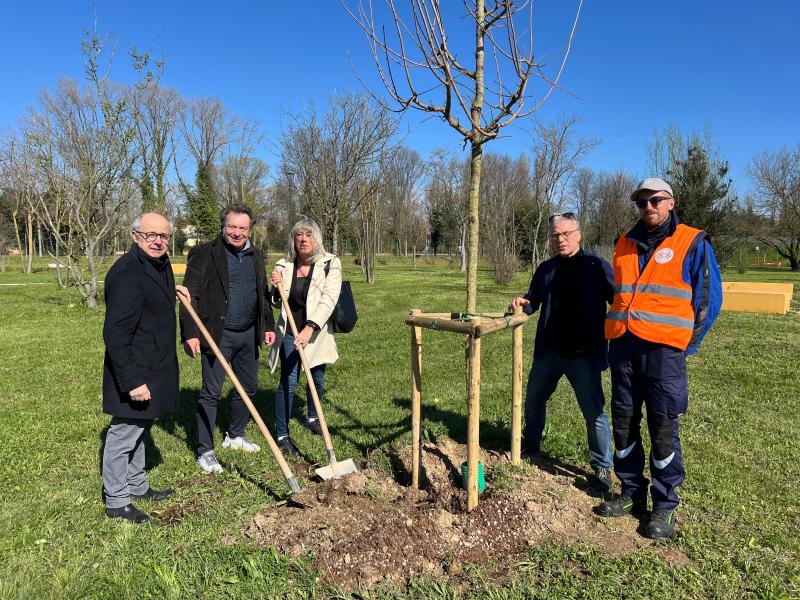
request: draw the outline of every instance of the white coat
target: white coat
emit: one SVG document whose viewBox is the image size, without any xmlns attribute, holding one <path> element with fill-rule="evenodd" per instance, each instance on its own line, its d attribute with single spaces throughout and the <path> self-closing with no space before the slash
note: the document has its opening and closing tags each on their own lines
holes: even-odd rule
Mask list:
<svg viewBox="0 0 800 600">
<path fill-rule="evenodd" d="M 320 325 L 321 329 L 312 335 L 308 345 L 303 349 L 310 368 L 323 364 L 332 364 L 338 360 L 338 353 L 330 319 L 341 290 L 342 272 L 340 259 L 333 254 L 328 253 L 317 258 L 309 285 L 306 303 L 306 315 L 308 320 Z M 276 327 L 276 338 L 269 355 L 270 372 L 274 372 L 279 360 L 279 352 L 288 328 L 291 334 L 285 310 L 281 305 L 281 315 Z M 276 269 L 283 269 L 282 287 L 288 299 L 294 273 L 294 264 L 282 258 L 276 265 Z M 330 261 L 329 273 L 325 275 L 325 264 Z M 302 327 L 302 323 L 296 323 L 298 328 Z"/>
</svg>

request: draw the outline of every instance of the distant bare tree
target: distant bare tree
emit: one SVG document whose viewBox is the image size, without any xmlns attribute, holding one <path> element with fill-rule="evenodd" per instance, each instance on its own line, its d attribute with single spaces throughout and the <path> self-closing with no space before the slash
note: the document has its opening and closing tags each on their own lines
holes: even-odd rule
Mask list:
<svg viewBox="0 0 800 600">
<path fill-rule="evenodd" d="M 632 176 L 621 171 L 617 171 L 610 174 L 603 174 L 597 179 L 596 196 L 599 200 L 597 212 L 592 222 L 592 227 L 587 238 L 587 242 L 596 246 L 599 252 L 610 255 L 615 240 L 633 226 L 638 218 L 638 214 L 634 203 L 630 201 L 630 192 L 635 189 L 636 181 Z"/>
<path fill-rule="evenodd" d="M 66 257 L 72 280 L 89 308 L 96 308 L 99 291 L 98 280 L 99 271 L 105 256 L 104 245 L 122 223 L 131 218 L 134 202 L 137 198 L 137 184 L 134 172 L 137 155 L 132 143 L 134 136 L 131 110 L 120 87 L 109 82 L 111 59 L 106 57 L 104 40 L 95 34 L 87 37 L 82 46 L 87 68 L 87 86 L 83 87 L 72 81 L 62 80 L 53 92 L 44 92 L 25 129 L 26 142 L 35 162 L 39 185 L 36 197 L 36 208 L 49 232 Z"/>
<path fill-rule="evenodd" d="M 185 104 L 181 96 L 176 90 L 164 87 L 160 82 L 162 63 L 156 63 L 156 72 L 148 71 L 149 55 L 140 55 L 132 51 L 135 67 L 143 76 L 143 81 L 128 88 L 126 96 L 131 108 L 135 150 L 138 155 L 138 168 L 135 172 L 142 199 L 142 210 L 168 214 L 168 194 L 170 190 L 167 176 L 175 151 L 175 132 Z"/>
<path fill-rule="evenodd" d="M 389 27 L 378 24 L 372 0 L 357 0 L 352 10 L 345 0 L 341 0 L 344 7 L 366 34 L 379 75 L 394 104 L 402 110 L 410 108 L 438 115 L 470 145 L 469 228 L 466 311 L 475 312 L 477 288 L 477 269 L 479 246 L 479 198 L 483 145 L 498 136 L 501 129 L 516 119 L 532 114 L 547 98 L 558 83 L 568 55 L 583 0 L 578 1 L 576 14 L 560 64 L 552 77 L 545 75 L 533 49 L 533 2 L 518 2 L 514 0 L 464 0 L 467 17 L 446 12 L 439 0 L 408 0 L 409 9 L 402 12 L 395 0 L 386 0 Z M 463 55 L 451 44 L 459 37 L 453 30 L 466 23 L 474 31 L 474 41 Z M 532 102 L 528 90 L 531 80 L 539 77 L 546 85 L 538 102 Z M 458 56 L 474 55 L 474 63 L 468 64 Z M 486 68 L 487 51 L 491 67 Z"/>
<path fill-rule="evenodd" d="M 792 271 L 800 271 L 800 144 L 793 149 L 787 148 L 777 151 L 770 151 L 757 154 L 748 168 L 748 173 L 755 183 L 757 192 L 756 209 L 767 220 L 760 226 L 756 227 L 755 234 L 763 243 L 772 248 L 781 256 L 787 259 Z"/>
<path fill-rule="evenodd" d="M 564 196 L 572 177 L 577 171 L 584 156 L 601 142 L 597 139 L 578 136 L 575 129 L 579 122 L 579 117 L 573 115 L 563 117 L 551 124 L 537 123 L 535 137 L 531 148 L 533 156 L 532 195 L 534 204 L 533 209 L 535 216 L 533 231 L 533 237 L 536 242 L 532 246 L 532 264 L 534 268 L 547 256 L 547 244 L 546 221 L 549 214 L 561 208 Z"/>
<path fill-rule="evenodd" d="M 401 147 L 394 153 L 383 172 L 382 177 L 384 182 L 382 195 L 380 195 L 381 205 L 388 232 L 391 236 L 395 246 L 395 250 L 398 255 L 407 255 L 409 240 L 412 235 L 413 224 L 419 188 L 425 169 L 424 163 L 417 152 L 408 148 Z"/>
<path fill-rule="evenodd" d="M 380 179 L 376 174 L 396 148 L 397 118 L 385 111 L 365 95 L 353 93 L 337 93 L 330 100 L 326 113 L 320 117 L 314 108 L 305 114 L 292 115 L 282 134 L 281 172 L 293 174 L 304 212 L 316 220 L 323 229 L 331 249 L 335 253 L 339 252 L 340 231 L 344 222 L 352 216 L 364 200 L 374 198 Z"/>
<path fill-rule="evenodd" d="M 485 172 L 481 180 L 481 212 L 483 247 L 493 271 L 495 281 L 502 285 L 508 284 L 517 272 L 519 265 L 517 242 L 517 207 L 525 203 L 529 196 L 530 169 L 528 161 L 522 156 L 515 162 L 507 156 L 499 156 L 487 153 L 484 157 Z"/>
<path fill-rule="evenodd" d="M 462 272 L 466 271 L 466 255 L 464 251 L 468 230 L 468 196 L 467 191 L 468 179 L 465 162 L 451 155 L 446 150 L 435 150 L 427 164 L 428 182 L 424 196 L 430 231 L 431 243 L 434 253 L 438 253 L 441 246 L 445 246 L 449 250 L 455 244 L 461 248 L 460 256 Z"/>
</svg>

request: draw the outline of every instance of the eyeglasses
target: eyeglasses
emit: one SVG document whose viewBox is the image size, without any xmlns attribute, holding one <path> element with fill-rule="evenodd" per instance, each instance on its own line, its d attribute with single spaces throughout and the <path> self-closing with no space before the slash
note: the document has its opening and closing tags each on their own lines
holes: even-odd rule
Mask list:
<svg viewBox="0 0 800 600">
<path fill-rule="evenodd" d="M 548 221 L 550 224 L 557 218 L 562 218 L 570 220 L 575 220 L 575 214 L 572 212 L 564 212 L 562 213 L 555 213 L 549 216 Z"/>
<path fill-rule="evenodd" d="M 224 229 L 232 232 L 237 231 L 245 233 L 249 231 L 251 227 L 239 227 L 232 225 L 226 225 L 225 224 Z"/>
<path fill-rule="evenodd" d="M 639 209 L 643 209 L 647 207 L 649 203 L 653 208 L 657 208 L 660 203 L 665 200 L 671 199 L 672 198 L 663 196 L 661 197 L 652 197 L 648 199 L 639 199 L 635 200 L 635 204 Z"/>
<path fill-rule="evenodd" d="M 145 232 L 133 230 L 133 232 L 142 237 L 150 244 L 158 238 L 159 238 L 164 242 L 169 242 L 173 234 L 169 233 Z"/>
<path fill-rule="evenodd" d="M 550 239 L 554 241 L 558 240 L 563 237 L 565 241 L 569 239 L 569 237 L 577 231 L 578 229 L 559 233 L 550 233 Z"/>
</svg>

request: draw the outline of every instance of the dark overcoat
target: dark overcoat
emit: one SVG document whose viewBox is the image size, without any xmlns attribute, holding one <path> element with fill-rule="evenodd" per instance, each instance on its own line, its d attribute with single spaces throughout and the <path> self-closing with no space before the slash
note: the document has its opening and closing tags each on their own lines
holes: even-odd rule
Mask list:
<svg viewBox="0 0 800 600">
<path fill-rule="evenodd" d="M 129 252 L 122 256 L 110 269 L 105 280 L 105 293 L 106 311 L 103 334 L 106 349 L 104 364 L 103 389 L 103 411 L 111 415 L 128 418 L 151 419 L 166 415 L 179 407 L 179 377 L 176 342 L 175 284 L 171 266 L 167 258 L 161 266 L 156 264 L 135 244 Z M 128 392 L 146 383 L 151 393 L 151 400 L 143 402 L 132 401 Z"/>
<path fill-rule="evenodd" d="M 228 260 L 221 233 L 216 239 L 191 248 L 187 258 L 187 267 L 183 282 L 190 292 L 193 306 L 202 322 L 218 346 L 221 340 L 228 308 L 229 280 Z M 275 323 L 268 294 L 263 254 L 254 246 L 252 257 L 255 269 L 257 294 L 255 334 L 255 343 L 256 349 L 263 343 L 265 331 L 274 331 Z M 202 352 L 211 353 L 210 347 L 187 311 L 181 305 L 180 313 L 181 341 L 199 337 Z"/>
</svg>

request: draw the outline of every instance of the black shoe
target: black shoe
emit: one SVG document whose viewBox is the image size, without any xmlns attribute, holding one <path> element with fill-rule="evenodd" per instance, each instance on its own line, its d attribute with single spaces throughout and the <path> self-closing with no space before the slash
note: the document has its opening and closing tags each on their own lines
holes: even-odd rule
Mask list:
<svg viewBox="0 0 800 600">
<path fill-rule="evenodd" d="M 527 460 L 531 460 L 539 458 L 541 454 L 540 450 L 536 449 L 531 449 L 533 448 L 523 446 L 521 449 L 521 458 Z"/>
<path fill-rule="evenodd" d="M 322 435 L 322 429 L 320 423 L 318 419 L 312 420 L 306 420 L 305 426 L 312 434 L 317 435 Z"/>
<path fill-rule="evenodd" d="M 646 496 L 641 496 L 633 497 L 629 495 L 622 495 L 606 501 L 595 507 L 594 512 L 601 516 L 612 517 L 621 517 L 629 514 L 640 515 L 646 512 L 647 506 Z"/>
<path fill-rule="evenodd" d="M 141 511 L 132 504 L 131 504 L 118 508 L 106 508 L 105 512 L 108 517 L 125 519 L 134 523 L 140 524 L 148 521 L 149 517 L 147 514 Z"/>
<path fill-rule="evenodd" d="M 651 539 L 659 540 L 672 538 L 674 531 L 674 527 L 676 519 L 676 509 L 665 509 L 657 508 L 653 510 L 650 520 L 647 524 L 645 530 L 645 536 Z"/>
<path fill-rule="evenodd" d="M 300 455 L 299 450 L 289 436 L 277 440 L 277 444 L 282 453 L 285 455 L 296 457 Z"/>
<path fill-rule="evenodd" d="M 150 488 L 143 494 L 139 495 L 131 494 L 131 497 L 138 500 L 142 500 L 161 501 L 165 499 L 174 493 L 174 490 L 170 489 L 160 490 L 154 490 Z"/>
<path fill-rule="evenodd" d="M 594 480 L 592 484 L 593 489 L 603 495 L 610 494 L 613 484 L 611 474 L 611 469 L 607 468 L 598 468 L 594 470 Z"/>
</svg>

